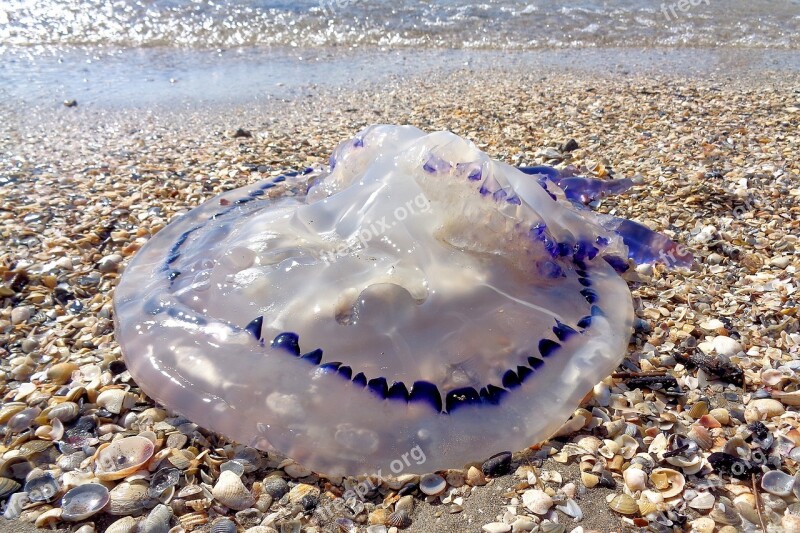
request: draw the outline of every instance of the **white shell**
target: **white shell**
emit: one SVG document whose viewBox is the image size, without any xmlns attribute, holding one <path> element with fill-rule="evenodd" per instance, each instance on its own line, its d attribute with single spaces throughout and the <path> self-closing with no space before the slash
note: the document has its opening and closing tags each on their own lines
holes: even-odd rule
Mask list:
<svg viewBox="0 0 800 533">
<path fill-rule="evenodd" d="M 548 494 L 541 490 L 535 489 L 531 489 L 524 492 L 522 496 L 523 505 L 532 512 L 538 515 L 545 515 L 553 505 L 553 499 Z"/>
<path fill-rule="evenodd" d="M 232 509 L 239 510 L 243 510 L 249 508 L 255 503 L 255 499 L 242 482 L 238 475 L 231 471 L 223 471 L 220 476 L 212 491 L 213 497 L 222 504 Z"/>
</svg>

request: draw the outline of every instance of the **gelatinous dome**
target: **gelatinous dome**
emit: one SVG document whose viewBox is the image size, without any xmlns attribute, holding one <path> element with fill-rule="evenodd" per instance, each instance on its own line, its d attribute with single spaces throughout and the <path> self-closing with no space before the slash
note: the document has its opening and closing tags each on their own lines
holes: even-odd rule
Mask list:
<svg viewBox="0 0 800 533">
<path fill-rule="evenodd" d="M 445 131 L 426 135 L 413 127 L 373 126 L 336 148 L 328 170 L 281 177 L 224 193 L 171 223 L 139 251 L 125 272 L 115 294 L 117 335 L 131 374 L 147 394 L 203 426 L 260 449 L 273 448 L 322 473 L 339 474 L 418 472 L 458 466 L 505 449 L 521 449 L 546 438 L 570 416 L 584 394 L 617 366 L 626 352 L 633 316 L 630 291 L 614 269 L 626 269 L 628 256 L 651 257 L 675 244 L 637 224 L 593 213 L 572 202 L 558 185 L 562 177 L 574 193 L 597 193 L 597 180 L 562 176 L 549 166 L 521 170 L 490 159 L 469 142 Z"/>
</svg>

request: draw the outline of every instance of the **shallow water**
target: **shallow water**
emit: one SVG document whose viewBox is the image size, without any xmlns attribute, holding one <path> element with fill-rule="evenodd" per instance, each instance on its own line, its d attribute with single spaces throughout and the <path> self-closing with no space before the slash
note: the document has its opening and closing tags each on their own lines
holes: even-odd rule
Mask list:
<svg viewBox="0 0 800 533">
<path fill-rule="evenodd" d="M 567 3 L 551 0 L 483 0 L 446 0 L 435 2 L 416 0 L 245 0 L 234 2 L 203 0 L 121 0 L 114 3 L 101 0 L 12 0 L 0 8 L 0 45 L 109 45 L 125 47 L 175 46 L 204 48 L 265 45 L 301 47 L 378 45 L 383 46 L 509 49 L 576 47 L 681 46 L 720 46 L 790 48 L 800 47 L 800 2 L 796 0 L 688 0 L 684 3 L 666 0 L 577 0 Z"/>
</svg>

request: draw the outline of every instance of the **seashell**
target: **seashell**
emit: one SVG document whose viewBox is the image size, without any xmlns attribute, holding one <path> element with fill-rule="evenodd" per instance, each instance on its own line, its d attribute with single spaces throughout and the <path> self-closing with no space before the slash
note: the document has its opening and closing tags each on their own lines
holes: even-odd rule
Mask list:
<svg viewBox="0 0 800 533">
<path fill-rule="evenodd" d="M 167 533 L 170 529 L 170 521 L 172 517 L 172 510 L 168 507 L 162 504 L 157 504 L 150 512 L 143 522 L 139 525 L 139 533 Z"/>
<path fill-rule="evenodd" d="M 443 492 L 447 488 L 446 480 L 440 476 L 435 474 L 425 474 L 420 477 L 419 486 L 420 490 L 425 494 L 431 496 L 437 495 Z"/>
<path fill-rule="evenodd" d="M 642 469 L 631 466 L 623 472 L 623 478 L 627 488 L 632 491 L 636 491 L 645 490 L 647 483 L 647 474 Z"/>
<path fill-rule="evenodd" d="M 47 377 L 55 383 L 61 385 L 71 380 L 74 372 L 79 369 L 77 364 L 69 362 L 62 362 L 50 366 L 47 371 Z"/>
<path fill-rule="evenodd" d="M 640 453 L 631 459 L 631 465 L 639 465 L 643 470 L 648 471 L 652 470 L 655 466 L 655 460 L 647 453 Z"/>
<path fill-rule="evenodd" d="M 109 501 L 106 510 L 109 514 L 116 515 L 136 515 L 151 505 L 153 501 L 147 494 L 148 485 L 140 480 L 135 482 L 125 482 L 121 483 L 112 489 L 109 493 Z"/>
<path fill-rule="evenodd" d="M 9 495 L 17 491 L 21 488 L 20 484 L 12 479 L 3 477 L 0 477 L 0 499 L 4 498 Z"/>
<path fill-rule="evenodd" d="M 482 464 L 481 469 L 484 475 L 490 477 L 496 477 L 504 475 L 509 472 L 512 458 L 512 453 L 509 451 L 505 451 L 494 455 L 488 459 Z"/>
<path fill-rule="evenodd" d="M 468 485 L 473 487 L 478 486 L 484 486 L 487 482 L 483 473 L 481 470 L 474 466 L 470 466 L 467 470 L 465 480 Z"/>
<path fill-rule="evenodd" d="M 678 455 L 666 458 L 665 461 L 671 465 L 679 467 L 684 469 L 688 469 L 702 463 L 702 457 L 697 455 L 690 457 L 686 457 Z"/>
<path fill-rule="evenodd" d="M 626 429 L 627 423 L 624 419 L 618 419 L 610 422 L 604 423 L 603 426 L 606 430 L 609 438 L 612 439 L 618 436 L 623 433 Z"/>
<path fill-rule="evenodd" d="M 35 435 L 41 439 L 55 441 L 61 440 L 64 433 L 64 427 L 62 422 L 58 419 L 54 419 L 52 425 L 46 425 L 38 427 L 35 432 Z"/>
<path fill-rule="evenodd" d="M 599 454 L 607 459 L 610 459 L 619 453 L 622 447 L 616 442 L 613 440 L 607 439 L 603 441 L 603 446 L 598 450 Z"/>
<path fill-rule="evenodd" d="M 741 437 L 734 437 L 727 441 L 723 448 L 723 452 L 730 455 L 744 459 L 749 459 L 750 453 L 750 447 Z"/>
<path fill-rule="evenodd" d="M 69 390 L 65 397 L 65 402 L 76 402 L 85 395 L 87 394 L 86 388 L 82 386 L 78 386 Z"/>
<path fill-rule="evenodd" d="M 244 473 L 251 473 L 259 469 L 263 462 L 263 458 L 261 452 L 257 449 L 245 446 L 242 446 L 236 449 L 233 459 L 244 467 Z"/>
<path fill-rule="evenodd" d="M 707 510 L 713 507 L 715 502 L 715 498 L 713 494 L 709 492 L 701 492 L 694 498 L 688 503 L 689 507 L 700 510 Z"/>
<path fill-rule="evenodd" d="M 237 533 L 237 528 L 236 523 L 229 519 L 224 517 L 215 521 L 212 525 L 210 529 L 210 533 Z"/>
<path fill-rule="evenodd" d="M 23 402 L 10 402 L 0 407 L 0 424 L 5 424 L 16 414 L 24 410 L 28 407 L 27 403 Z"/>
<path fill-rule="evenodd" d="M 761 487 L 769 493 L 778 496 L 787 496 L 791 494 L 795 481 L 794 477 L 779 470 L 772 470 L 765 473 L 761 480 Z"/>
<path fill-rule="evenodd" d="M 637 502 L 639 512 L 642 516 L 646 516 L 652 513 L 658 512 L 660 510 L 658 504 L 649 500 L 649 499 L 643 496 Z"/>
<path fill-rule="evenodd" d="M 688 437 L 698 445 L 701 449 L 706 450 L 710 449 L 714 445 L 714 440 L 711 434 L 706 427 L 698 424 L 693 424 L 688 433 Z"/>
<path fill-rule="evenodd" d="M 136 400 L 136 396 L 122 389 L 107 389 L 99 394 L 95 402 L 99 406 L 104 408 L 114 414 L 119 414 L 124 410 L 126 410 L 133 406 Z"/>
<path fill-rule="evenodd" d="M 42 414 L 49 420 L 59 419 L 62 422 L 69 422 L 75 419 L 80 414 L 80 406 L 76 403 L 67 401 L 62 403 L 51 406 L 44 410 Z"/>
<path fill-rule="evenodd" d="M 151 479 L 148 491 L 148 496 L 155 498 L 159 496 L 168 488 L 172 487 L 178 483 L 181 474 L 180 471 L 174 468 L 162 468 L 153 475 Z"/>
<path fill-rule="evenodd" d="M 531 489 L 525 491 L 522 495 L 522 502 L 525 507 L 535 514 L 539 515 L 543 515 L 547 513 L 554 503 L 552 498 L 544 491 L 537 489 Z"/>
<path fill-rule="evenodd" d="M 306 477 L 312 474 L 312 471 L 304 466 L 297 463 L 291 460 L 287 459 L 280 464 L 278 468 L 282 469 L 286 474 L 295 479 Z"/>
<path fill-rule="evenodd" d="M 710 411 L 709 415 L 715 419 L 719 424 L 724 425 L 728 425 L 730 422 L 730 414 L 728 410 L 723 408 L 715 408 Z"/>
<path fill-rule="evenodd" d="M 709 413 L 707 401 L 699 401 L 695 402 L 687 412 L 688 416 L 695 420 Z"/>
<path fill-rule="evenodd" d="M 230 471 L 240 477 L 244 474 L 244 466 L 237 461 L 233 460 L 224 463 L 220 465 L 220 471 Z"/>
<path fill-rule="evenodd" d="M 714 520 L 718 524 L 737 526 L 741 523 L 741 517 L 733 506 L 722 502 L 716 504 L 708 516 Z"/>
<path fill-rule="evenodd" d="M 666 468 L 656 468 L 651 472 L 650 479 L 653 486 L 662 494 L 664 498 L 671 498 L 681 493 L 685 485 L 685 478 L 680 472 Z"/>
<path fill-rule="evenodd" d="M 53 441 L 43 440 L 38 439 L 36 440 L 31 440 L 24 443 L 18 448 L 21 456 L 29 459 L 34 456 L 47 450 L 54 444 Z"/>
<path fill-rule="evenodd" d="M 632 515 L 639 512 L 639 507 L 636 501 L 631 496 L 624 494 L 618 494 L 611 496 L 611 498 L 608 502 L 609 508 L 618 513 L 625 515 Z"/>
<path fill-rule="evenodd" d="M 208 517 L 207 513 L 203 512 L 194 512 L 183 515 L 179 517 L 179 521 L 182 527 L 187 531 L 191 531 L 201 526 L 205 525 L 208 521 Z"/>
<path fill-rule="evenodd" d="M 599 438 L 592 436 L 579 437 L 575 442 L 576 445 L 583 449 L 590 454 L 596 454 L 602 445 L 602 441 Z"/>
<path fill-rule="evenodd" d="M 50 502 L 55 500 L 60 490 L 59 483 L 52 474 L 48 473 L 43 474 L 32 478 L 25 483 L 24 490 L 28 495 L 29 499 L 33 502 Z"/>
<path fill-rule="evenodd" d="M 150 440 L 137 436 L 130 436 L 112 442 L 104 448 L 99 449 L 95 457 L 95 475 L 101 480 L 112 480 L 121 479 L 133 473 L 143 467 L 153 455 L 154 445 Z"/>
<path fill-rule="evenodd" d="M 38 515 L 35 521 L 35 526 L 38 528 L 44 528 L 48 527 L 54 529 L 56 524 L 61 520 L 62 510 L 59 508 L 52 508 Z"/>
<path fill-rule="evenodd" d="M 81 451 L 63 455 L 57 460 L 57 465 L 62 471 L 67 472 L 78 469 L 86 458 L 86 454 Z"/>
<path fill-rule="evenodd" d="M 539 533 L 565 533 L 566 527 L 562 524 L 554 522 L 550 520 L 545 520 L 540 523 L 539 529 Z"/>
<path fill-rule="evenodd" d="M 780 401 L 782 404 L 790 406 L 800 406 L 800 390 L 796 391 L 786 392 L 775 390 L 774 389 L 771 393 L 772 398 Z"/>
<path fill-rule="evenodd" d="M 599 477 L 593 473 L 582 471 L 581 474 L 581 480 L 583 485 L 587 488 L 592 488 L 596 486 L 599 482 Z"/>
<path fill-rule="evenodd" d="M 71 489 L 65 494 L 62 500 L 62 518 L 67 521 L 79 522 L 86 519 L 98 512 L 106 506 L 110 500 L 108 489 L 104 486 L 96 483 L 88 483 Z"/>
<path fill-rule="evenodd" d="M 577 521 L 583 520 L 583 511 L 573 499 L 569 499 L 562 505 L 557 505 L 556 508 L 558 510 Z"/>
<path fill-rule="evenodd" d="M 751 423 L 758 421 L 767 420 L 784 414 L 785 409 L 782 403 L 777 400 L 769 398 L 762 398 L 753 400 L 747 404 L 744 415 L 745 421 Z"/>
<path fill-rule="evenodd" d="M 393 512 L 389 515 L 386 521 L 386 525 L 392 527 L 396 527 L 402 529 L 408 527 L 412 521 L 409 515 L 406 511 L 401 510 Z"/>
<path fill-rule="evenodd" d="M 191 453 L 186 450 L 181 450 L 173 449 L 167 459 L 170 464 L 179 470 L 187 470 L 191 466 L 194 459 Z"/>
<path fill-rule="evenodd" d="M 219 478 L 213 488 L 212 493 L 213 497 L 223 505 L 231 509 L 240 510 L 246 509 L 252 506 L 255 502 L 255 498 L 247 489 L 242 482 L 238 475 L 230 471 L 226 471 L 221 473 Z"/>
<path fill-rule="evenodd" d="M 136 533 L 138 527 L 138 523 L 137 519 L 129 516 L 125 516 L 109 525 L 105 532 L 106 533 Z"/>
<path fill-rule="evenodd" d="M 12 433 L 20 433 L 30 427 L 42 411 L 37 407 L 30 407 L 32 408 L 27 408 L 20 411 L 11 416 L 6 425 L 8 431 Z"/>
<path fill-rule="evenodd" d="M 626 460 L 632 459 L 637 453 L 639 446 L 638 441 L 633 437 L 625 433 L 616 438 L 615 441 L 620 447 L 619 454 Z"/>
</svg>

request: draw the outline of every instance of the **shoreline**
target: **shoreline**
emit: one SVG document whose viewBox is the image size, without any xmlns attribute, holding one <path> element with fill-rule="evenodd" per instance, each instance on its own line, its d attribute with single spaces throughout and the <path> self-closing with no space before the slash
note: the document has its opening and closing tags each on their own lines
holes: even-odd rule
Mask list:
<svg viewBox="0 0 800 533">
<path fill-rule="evenodd" d="M 642 273 L 649 280 L 631 285 L 638 317 L 650 325 L 633 335 L 625 368 L 665 370 L 677 378 L 686 391 L 680 402 L 643 388 L 641 397 L 663 409 L 652 416 L 610 409 L 602 396 L 595 396 L 584 408 L 606 410 L 613 421 L 626 420 L 640 426 L 639 451 L 646 451 L 653 441 L 646 429 L 675 418 L 663 435 L 684 434 L 698 422 L 687 411 L 700 403 L 732 413 L 731 420 L 712 430 L 715 441 L 703 457 L 742 430 L 746 409 L 766 385 L 763 371 L 800 357 L 796 296 L 788 289 L 800 266 L 797 244 L 799 183 L 797 122 L 800 118 L 797 71 L 766 73 L 758 79 L 737 79 L 741 70 L 693 75 L 604 72 L 589 77 L 567 72 L 461 68 L 430 74 L 392 76 L 347 87 L 318 87 L 289 98 L 177 108 L 109 108 L 97 105 L 16 107 L 13 100 L 0 104 L 14 119 L 0 125 L 0 173 L 0 202 L 14 208 L 2 211 L 2 265 L 29 271 L 31 281 L 0 308 L 0 367 L 7 377 L 1 387 L 3 403 L 14 397 L 19 386 L 61 357 L 103 374 L 119 351 L 103 315 L 138 231 L 145 237 L 175 216 L 219 192 L 250 183 L 268 173 L 323 163 L 337 143 L 372 122 L 409 123 L 426 130 L 449 129 L 478 143 L 490 156 L 518 165 L 549 162 L 542 152 L 574 138 L 580 147 L 559 162 L 614 170 L 617 176 L 643 175 L 645 185 L 603 202 L 602 210 L 646 223 L 689 245 L 697 256 L 697 270 L 668 272 L 659 267 Z M 436 498 L 416 497 L 409 532 L 479 532 L 484 524 L 508 521 L 509 505 L 520 515 L 531 515 L 521 503 L 521 487 L 516 505 L 507 494 L 528 481 L 514 471 L 529 464 L 525 455 L 516 454 L 511 473 L 482 486 L 457 489 L 461 510 Z M 616 488 L 583 488 L 576 457 L 563 464 L 550 457 L 535 471 L 540 483 L 556 491 L 572 481 L 585 519 L 577 523 L 560 512 L 554 514 L 570 530 L 621 531 L 625 518 L 608 510 L 605 496 L 624 492 L 622 476 L 612 467 L 605 468 Z M 719 336 L 736 338 L 743 351 L 732 355 L 734 363 L 746 370 L 747 390 L 677 362 L 674 356 L 690 344 Z M 293 484 L 322 488 L 324 502 L 329 505 L 338 489 L 317 478 L 295 478 L 272 465 L 247 478 L 248 486 L 276 472 Z M 776 438 L 800 426 L 795 407 L 784 406 L 785 415 L 766 416 L 764 422 Z M 75 311 L 55 300 L 43 277 L 50 273 L 68 288 L 83 307 Z M 128 232 L 99 252 L 96 246 L 108 226 Z M 97 263 L 114 252 L 122 257 L 117 271 L 100 272 Z M 283 512 L 272 524 L 291 522 L 290 507 L 276 499 L 268 513 Z M 306 531 L 337 531 L 332 523 L 315 524 L 313 512 L 302 519 Z M 604 437 L 602 426 L 553 441 L 558 446 L 585 436 Z M 30 317 L 12 325 L 13 308 L 29 307 Z M 366 503 L 372 512 L 392 490 L 385 488 Z M 625 380 L 607 382 L 613 393 L 627 398 Z M 708 515 L 708 511 L 686 510 L 687 523 Z M 798 465 L 786 457 L 780 467 L 793 474 Z M 16 358 L 30 356 L 32 365 L 28 374 Z M 714 491 L 715 500 L 732 495 L 729 487 Z M 792 390 L 800 379 L 794 375 L 780 386 Z M 233 137 L 238 127 L 250 131 L 252 137 Z M 747 484 L 725 481 L 737 491 L 747 491 Z M 47 267 L 43 266 L 66 258 L 71 265 Z M 87 276 L 99 281 L 85 286 Z"/>
<path fill-rule="evenodd" d="M 27 109 L 54 109 L 73 99 L 78 106 L 110 111 L 130 109 L 199 109 L 211 106 L 232 106 L 295 99 L 317 91 L 357 91 L 360 86 L 376 86 L 425 74 L 433 76 L 456 73 L 460 70 L 522 72 L 545 75 L 568 73 L 577 76 L 638 75 L 699 78 L 730 75 L 757 85 L 759 76 L 778 73 L 795 74 L 800 72 L 800 55 L 792 50 L 745 48 L 612 48 L 509 50 L 426 49 L 404 48 L 393 49 L 328 47 L 311 48 L 257 47 L 210 50 L 171 48 L 144 48 L 120 49 L 99 47 L 73 48 L 35 52 L 38 48 L 6 47 L 0 54 L 0 98 L 6 103 Z"/>
</svg>

